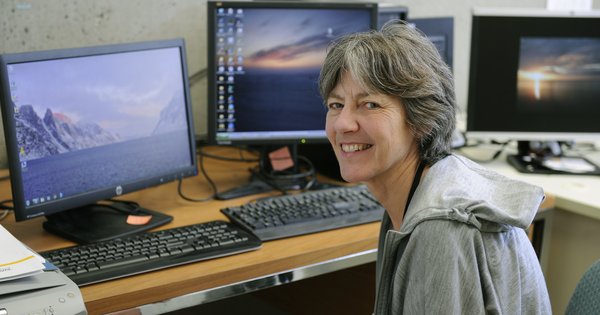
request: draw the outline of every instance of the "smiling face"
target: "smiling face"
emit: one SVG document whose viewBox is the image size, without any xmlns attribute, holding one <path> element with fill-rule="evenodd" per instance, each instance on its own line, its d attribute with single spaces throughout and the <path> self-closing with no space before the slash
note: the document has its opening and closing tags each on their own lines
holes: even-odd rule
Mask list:
<svg viewBox="0 0 600 315">
<path fill-rule="evenodd" d="M 326 124 L 327 136 L 332 145 L 340 166 L 341 175 L 347 182 L 373 182 L 393 176 L 394 169 L 402 169 L 402 165 L 410 160 L 418 159 L 418 151 L 415 138 L 406 122 L 404 107 L 399 99 L 388 95 L 380 94 L 370 94 L 357 83 L 349 73 L 345 73 L 332 91 L 327 99 L 328 110 Z"/>
</svg>

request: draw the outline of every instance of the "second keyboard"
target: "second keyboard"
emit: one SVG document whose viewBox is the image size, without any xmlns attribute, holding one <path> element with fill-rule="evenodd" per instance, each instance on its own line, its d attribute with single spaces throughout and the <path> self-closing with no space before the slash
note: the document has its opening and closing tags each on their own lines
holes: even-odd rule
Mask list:
<svg viewBox="0 0 600 315">
<path fill-rule="evenodd" d="M 137 234 L 121 238 L 95 243 L 54 250 L 40 253 L 45 258 L 58 267 L 79 286 L 95 283 L 160 269 L 239 253 L 257 249 L 261 247 L 261 242 L 254 236 L 236 226 L 224 221 L 211 221 L 186 226 Z"/>
<path fill-rule="evenodd" d="M 384 209 L 379 202 L 375 199 L 364 185 L 331 188 L 315 191 L 310 191 L 292 195 L 279 196 L 265 199 L 235 207 L 220 209 L 231 221 L 256 235 L 260 240 L 265 241 L 317 232 L 377 221 L 382 219 Z"/>
</svg>

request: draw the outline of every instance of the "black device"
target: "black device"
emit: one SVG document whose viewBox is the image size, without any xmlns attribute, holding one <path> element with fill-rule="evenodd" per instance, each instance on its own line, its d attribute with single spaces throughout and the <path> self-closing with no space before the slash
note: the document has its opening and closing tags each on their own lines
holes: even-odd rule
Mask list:
<svg viewBox="0 0 600 315">
<path fill-rule="evenodd" d="M 326 143 L 325 125 L 326 109 L 318 91 L 318 76 L 330 42 L 343 35 L 355 32 L 368 31 L 377 27 L 377 3 L 353 3 L 242 1 L 234 2 L 208 1 L 208 143 L 220 145 L 252 145 L 260 150 L 260 169 L 254 176 L 249 185 L 232 192 L 221 193 L 218 198 L 226 199 L 272 189 L 276 186 L 286 189 L 304 187 L 307 181 L 298 166 L 302 162 L 298 158 L 298 147 L 309 144 Z M 288 146 L 293 166 L 283 171 L 274 168 L 268 154 L 281 146 Z M 261 177 L 271 181 L 266 185 Z"/>
<path fill-rule="evenodd" d="M 86 243 L 118 237 L 156 227 L 172 220 L 170 216 L 142 208 L 132 203 L 98 202 L 135 191 L 197 174 L 194 133 L 188 82 L 184 39 L 167 40 L 10 54 L 0 56 L 0 72 L 2 112 L 10 172 L 15 216 L 17 222 L 45 215 L 44 229 L 77 242 Z M 125 221 L 131 216 L 150 218 L 147 224 L 133 225 Z"/>
<path fill-rule="evenodd" d="M 261 241 L 255 236 L 238 227 L 224 221 L 211 221 L 196 224 L 128 236 L 121 238 L 39 253 L 45 258 L 60 269 L 79 286 L 91 284 L 165 268 L 255 250 L 261 248 Z"/>
<path fill-rule="evenodd" d="M 467 135 L 471 138 L 493 139 L 498 141 L 519 140 L 519 154 L 508 157 L 510 163 L 520 171 L 529 173 L 600 174 L 600 169 L 586 159 L 563 157 L 559 141 L 600 140 L 600 68 L 600 15 L 596 12 L 551 12 L 543 10 L 474 10 L 472 21 L 472 30 L 467 121 Z"/>
<path fill-rule="evenodd" d="M 258 236 L 262 241 L 266 241 L 345 227 L 372 222 L 380 221 L 385 210 L 364 185 L 358 185 L 321 189 L 323 190 L 304 192 L 299 194 L 267 198 L 251 203 L 247 203 L 240 206 L 225 208 L 221 210 L 231 221 Z"/>
</svg>

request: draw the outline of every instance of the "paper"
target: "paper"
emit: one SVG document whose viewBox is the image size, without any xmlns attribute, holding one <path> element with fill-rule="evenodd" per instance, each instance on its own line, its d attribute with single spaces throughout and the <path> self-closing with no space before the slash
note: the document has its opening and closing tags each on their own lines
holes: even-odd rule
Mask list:
<svg viewBox="0 0 600 315">
<path fill-rule="evenodd" d="M 45 268 L 44 263 L 44 259 L 36 253 L 32 251 L 20 242 L 1 225 L 0 226 L 0 244 L 2 244 L 2 251 L 0 257 L 0 282 L 11 280 L 28 276 L 42 272 Z"/>
<path fill-rule="evenodd" d="M 295 165 L 293 161 L 288 147 L 287 146 L 271 152 L 269 154 L 270 161 L 272 166 L 275 171 L 282 171 Z"/>
<path fill-rule="evenodd" d="M 591 172 L 595 170 L 595 166 L 589 163 L 585 160 L 581 158 L 573 157 L 560 157 L 556 158 L 551 158 L 545 159 L 542 163 L 544 166 L 553 170 L 569 172 L 574 173 L 587 173 Z"/>
<path fill-rule="evenodd" d="M 128 215 L 127 220 L 127 224 L 132 225 L 143 225 L 147 224 L 151 221 L 152 217 L 151 215 L 141 215 L 143 216 L 137 215 Z"/>
</svg>

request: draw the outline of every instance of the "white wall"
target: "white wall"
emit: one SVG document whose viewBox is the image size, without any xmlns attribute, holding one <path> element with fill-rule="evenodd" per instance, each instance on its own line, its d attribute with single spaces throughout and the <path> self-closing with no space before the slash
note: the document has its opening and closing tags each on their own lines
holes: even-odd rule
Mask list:
<svg viewBox="0 0 600 315">
<path fill-rule="evenodd" d="M 105 44 L 184 37 L 186 41 L 189 72 L 190 75 L 206 67 L 206 0 L 32 0 L 28 1 L 0 0 L 0 54 L 26 51 L 76 47 Z M 384 3 L 407 6 L 409 10 L 409 17 L 430 17 L 453 16 L 455 23 L 454 66 L 458 102 L 463 110 L 466 105 L 470 38 L 471 8 L 479 7 L 545 8 L 546 0 L 463 0 L 459 1 L 407 0 L 389 0 Z M 206 79 L 192 86 L 192 100 L 195 113 L 196 134 L 206 135 Z M 7 167 L 3 132 L 0 130 L 0 167 Z M 600 0 L 593 0 L 594 8 L 600 8 Z"/>
</svg>

